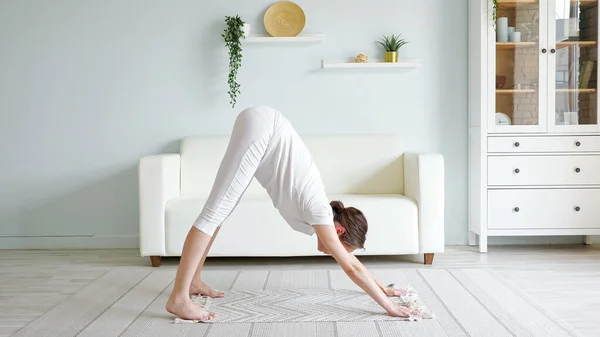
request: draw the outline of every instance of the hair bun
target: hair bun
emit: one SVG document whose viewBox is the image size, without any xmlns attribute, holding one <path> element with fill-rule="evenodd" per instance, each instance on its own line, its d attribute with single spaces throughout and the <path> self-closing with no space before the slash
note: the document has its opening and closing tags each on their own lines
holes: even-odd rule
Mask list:
<svg viewBox="0 0 600 337">
<path fill-rule="evenodd" d="M 340 201 L 331 201 L 330 204 L 335 214 L 340 214 L 344 209 L 345 208 L 343 203 Z"/>
</svg>

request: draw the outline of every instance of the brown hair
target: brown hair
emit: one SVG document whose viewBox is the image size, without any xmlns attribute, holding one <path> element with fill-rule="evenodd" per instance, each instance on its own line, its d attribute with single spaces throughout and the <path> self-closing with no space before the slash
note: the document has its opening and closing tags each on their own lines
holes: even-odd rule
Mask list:
<svg viewBox="0 0 600 337">
<path fill-rule="evenodd" d="M 334 221 L 338 221 L 345 231 L 340 237 L 341 240 L 356 249 L 363 249 L 368 229 L 368 223 L 363 213 L 358 209 L 354 207 L 344 207 L 344 204 L 340 201 L 331 201 L 330 204 L 334 213 Z"/>
</svg>

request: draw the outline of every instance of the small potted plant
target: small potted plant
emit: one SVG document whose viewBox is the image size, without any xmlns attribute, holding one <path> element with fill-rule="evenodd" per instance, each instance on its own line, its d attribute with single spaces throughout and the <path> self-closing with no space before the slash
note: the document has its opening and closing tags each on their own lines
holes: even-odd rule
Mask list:
<svg viewBox="0 0 600 337">
<path fill-rule="evenodd" d="M 397 35 L 383 36 L 381 40 L 376 42 L 384 47 L 385 53 L 385 62 L 398 62 L 398 50 L 404 45 L 408 43 L 406 40 L 400 38 L 401 34 Z"/>
<path fill-rule="evenodd" d="M 228 93 L 230 97 L 230 103 L 233 109 L 237 101 L 237 96 L 241 93 L 240 89 L 240 85 L 237 81 L 237 74 L 242 62 L 242 51 L 241 38 L 245 38 L 244 29 L 244 24 L 245 24 L 239 16 L 225 16 L 226 27 L 222 36 L 228 49 L 229 59 L 229 66 L 228 81 L 229 89 Z"/>
</svg>

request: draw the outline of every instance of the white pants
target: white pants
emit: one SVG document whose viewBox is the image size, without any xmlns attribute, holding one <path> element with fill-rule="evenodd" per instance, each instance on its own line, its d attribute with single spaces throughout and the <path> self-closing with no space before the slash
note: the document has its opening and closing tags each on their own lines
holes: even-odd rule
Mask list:
<svg viewBox="0 0 600 337">
<path fill-rule="evenodd" d="M 237 205 L 256 174 L 273 137 L 278 129 L 289 121 L 275 109 L 264 107 L 243 110 L 236 118 L 228 146 L 219 168 L 209 197 L 200 214 L 194 223 L 194 227 L 211 236 L 233 211 Z"/>
</svg>

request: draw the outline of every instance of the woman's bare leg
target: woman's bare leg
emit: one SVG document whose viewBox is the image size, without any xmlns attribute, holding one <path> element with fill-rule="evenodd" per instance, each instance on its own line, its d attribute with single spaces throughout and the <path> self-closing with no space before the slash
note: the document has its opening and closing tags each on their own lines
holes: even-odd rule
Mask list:
<svg viewBox="0 0 600 337">
<path fill-rule="evenodd" d="M 192 320 L 200 320 L 204 321 L 213 318 L 214 314 L 198 307 L 192 303 L 189 297 L 190 286 L 195 272 L 198 265 L 211 240 L 210 236 L 194 227 L 191 227 L 185 241 L 179 266 L 177 271 L 174 288 L 166 306 L 167 311 L 183 319 Z"/>
<path fill-rule="evenodd" d="M 211 191 L 201 213 L 195 221 L 186 238 L 176 276 L 175 285 L 166 307 L 167 311 L 183 319 L 200 320 L 212 319 L 215 315 L 195 306 L 189 296 L 192 284 L 196 274 L 201 282 L 200 275 L 203 264 L 215 234 L 222 224 L 234 210 L 251 182 L 266 152 L 273 130 L 273 122 L 259 110 L 248 109 L 239 114 L 235 121 L 231 137 L 223 159 L 220 165 Z"/>
<path fill-rule="evenodd" d="M 202 281 L 201 276 L 202 269 L 207 256 L 216 237 L 221 227 L 218 227 L 212 237 L 199 263 L 195 274 L 190 287 L 189 291 L 190 295 L 201 295 L 210 297 L 215 298 L 219 298 L 224 296 L 223 292 L 212 289 Z"/>
</svg>

